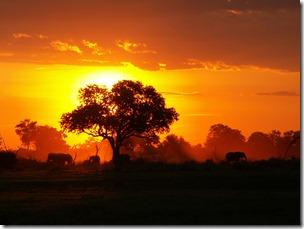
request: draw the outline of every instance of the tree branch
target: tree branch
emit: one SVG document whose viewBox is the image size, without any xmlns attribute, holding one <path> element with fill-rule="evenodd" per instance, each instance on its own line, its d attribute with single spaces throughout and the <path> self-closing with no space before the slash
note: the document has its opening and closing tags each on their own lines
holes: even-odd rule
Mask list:
<svg viewBox="0 0 304 229">
<path fill-rule="evenodd" d="M 100 135 L 92 133 L 93 132 L 89 132 L 85 130 L 83 130 L 83 132 L 93 137 L 102 137 Z"/>
</svg>

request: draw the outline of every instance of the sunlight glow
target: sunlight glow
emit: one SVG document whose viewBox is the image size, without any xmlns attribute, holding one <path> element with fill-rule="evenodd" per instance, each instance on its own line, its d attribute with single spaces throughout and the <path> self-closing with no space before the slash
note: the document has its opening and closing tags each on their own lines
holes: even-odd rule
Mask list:
<svg viewBox="0 0 304 229">
<path fill-rule="evenodd" d="M 105 71 L 101 72 L 97 72 L 91 73 L 87 74 L 84 79 L 81 83 L 81 87 L 83 87 L 90 84 L 94 84 L 103 85 L 110 89 L 116 83 L 121 80 L 127 79 L 131 78 L 126 75 L 122 73 L 114 71 Z"/>
</svg>

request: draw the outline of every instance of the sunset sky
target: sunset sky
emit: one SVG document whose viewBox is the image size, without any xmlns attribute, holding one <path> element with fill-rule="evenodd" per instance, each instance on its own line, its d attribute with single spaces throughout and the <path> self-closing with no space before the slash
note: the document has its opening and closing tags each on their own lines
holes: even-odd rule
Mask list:
<svg viewBox="0 0 304 229">
<path fill-rule="evenodd" d="M 294 0 L 215 0 L 211 1 L 197 0 L 82 0 L 55 0 L 49 1 L 27 0 L 0 0 L 0 132 L 9 147 L 16 147 L 21 144 L 14 131 L 14 126 L 21 120 L 28 118 L 58 128 L 61 114 L 72 110 L 77 104 L 77 90 L 89 83 L 98 83 L 110 86 L 119 80 L 125 79 L 140 80 L 145 84 L 152 85 L 165 96 L 168 106 L 175 107 L 181 119 L 172 126 L 171 132 L 181 136 L 192 143 L 204 143 L 210 124 L 222 123 L 241 130 L 246 137 L 252 132 L 258 130 L 267 132 L 276 129 L 283 131 L 300 129 L 300 3 Z M 77 143 L 80 139 L 70 136 L 68 141 L 71 145 Z"/>
</svg>

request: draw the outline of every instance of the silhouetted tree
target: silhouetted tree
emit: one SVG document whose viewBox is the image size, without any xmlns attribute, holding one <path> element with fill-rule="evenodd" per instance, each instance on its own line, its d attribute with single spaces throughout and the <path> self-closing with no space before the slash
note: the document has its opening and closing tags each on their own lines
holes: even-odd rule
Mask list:
<svg viewBox="0 0 304 229">
<path fill-rule="evenodd" d="M 154 162 L 177 163 L 181 163 L 189 161 L 202 161 L 205 156 L 203 147 L 200 144 L 196 145 L 192 145 L 183 138 L 172 134 L 170 134 L 161 142 L 156 144 L 145 139 L 139 138 L 129 138 L 124 144 L 121 150 L 123 152 L 127 152 L 133 160 L 140 159 L 146 161 Z"/>
<path fill-rule="evenodd" d="M 181 137 L 171 134 L 172 135 L 168 135 L 165 139 L 158 147 L 159 154 L 160 158 L 161 161 L 169 163 L 180 163 L 189 161 L 193 160 L 191 156 L 192 147 L 189 142 L 186 141 Z"/>
<path fill-rule="evenodd" d="M 159 155 L 157 149 L 158 142 L 152 141 L 150 139 L 144 138 L 131 137 L 127 139 L 126 139 L 121 149 L 121 152 L 130 155 L 131 160 L 135 160 L 139 159 L 147 161 L 159 161 Z"/>
<path fill-rule="evenodd" d="M 32 144 L 33 148 L 31 151 L 31 154 L 35 154 L 35 159 L 46 160 L 47 154 L 51 151 L 61 151 L 65 152 L 65 151 L 69 150 L 69 146 L 67 144 L 64 139 L 67 136 L 61 131 L 59 131 L 55 128 L 50 126 L 44 125 L 45 126 L 38 125 L 36 121 L 32 121 L 29 119 L 25 119 L 19 123 L 16 127 L 15 131 L 20 137 L 23 146 L 25 146 L 28 152 L 23 152 L 27 154 L 30 152 L 30 147 Z M 20 153 L 23 154 L 21 149 Z M 29 156 L 32 157 L 32 155 Z"/>
<path fill-rule="evenodd" d="M 33 142 L 36 147 L 36 151 L 37 153 L 38 159 L 44 160 L 47 158 L 47 154 L 52 151 L 55 152 L 67 152 L 69 149 L 69 147 L 64 139 L 67 136 L 61 131 L 59 131 L 55 128 L 50 126 L 44 125 L 46 126 L 37 126 L 36 131 L 36 133 Z"/>
<path fill-rule="evenodd" d="M 271 139 L 272 143 L 274 146 L 278 145 L 279 142 L 281 137 L 281 132 L 278 130 L 273 130 L 268 134 L 270 139 Z"/>
<path fill-rule="evenodd" d="M 0 150 L 4 150 L 7 151 L 7 149 L 4 139 L 0 133 Z"/>
<path fill-rule="evenodd" d="M 270 139 L 271 138 L 274 149 L 274 154 L 273 156 L 285 158 L 290 156 L 299 158 L 300 156 L 300 131 L 292 131 L 292 130 L 285 132 L 282 135 L 280 131 L 273 130 L 269 135 Z"/>
<path fill-rule="evenodd" d="M 300 156 L 300 131 L 291 131 L 293 130 L 285 132 L 284 133 L 282 139 L 286 144 L 283 153 L 283 158 L 294 157 L 299 158 Z"/>
<path fill-rule="evenodd" d="M 35 137 L 37 125 L 37 122 L 32 121 L 29 119 L 25 119 L 22 121 L 20 121 L 20 123 L 16 125 L 15 130 L 16 134 L 19 136 L 22 143 L 27 149 L 27 151 L 29 151 L 31 143 L 33 142 Z"/>
<path fill-rule="evenodd" d="M 109 90 L 104 87 L 96 85 L 90 85 L 80 90 L 79 95 L 81 105 L 71 112 L 62 115 L 61 120 L 61 126 L 66 131 L 78 133 L 85 133 L 95 137 L 101 137 L 108 140 L 112 148 L 113 154 L 113 163 L 118 162 L 120 154 L 120 149 L 125 140 L 133 136 L 141 138 L 158 139 L 157 133 L 163 133 L 169 131 L 169 127 L 174 121 L 178 119 L 178 115 L 174 108 L 166 108 L 164 98 L 151 86 L 143 86 L 142 82 L 136 81 L 124 80 L 117 83 Z"/>
<path fill-rule="evenodd" d="M 271 136 L 262 132 L 253 132 L 249 137 L 247 141 L 248 150 L 249 150 L 252 156 L 256 159 L 260 159 L 270 157 L 273 153 L 275 149 L 274 144 L 273 146 L 273 141 L 278 141 L 278 139 L 274 139 L 275 137 L 275 135 Z M 272 132 L 274 133 L 272 134 L 278 134 L 276 133 Z"/>
<path fill-rule="evenodd" d="M 220 124 L 215 124 L 210 127 L 205 144 L 205 149 L 210 153 L 218 154 L 214 155 L 215 159 L 224 159 L 226 153 L 230 151 L 242 151 L 245 145 L 245 138 L 242 134 L 240 130 L 236 129 L 233 129 L 226 125 Z M 217 157 L 219 156 L 220 158 Z"/>
<path fill-rule="evenodd" d="M 201 162 L 206 160 L 210 159 L 207 154 L 205 148 L 201 145 L 203 144 L 195 144 L 197 145 L 193 145 L 192 148 L 191 153 L 191 157 L 197 161 Z"/>
</svg>

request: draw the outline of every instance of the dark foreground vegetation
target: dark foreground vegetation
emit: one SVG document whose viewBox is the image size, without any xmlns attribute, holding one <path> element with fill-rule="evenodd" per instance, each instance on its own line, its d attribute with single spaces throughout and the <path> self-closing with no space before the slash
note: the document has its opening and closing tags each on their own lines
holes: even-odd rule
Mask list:
<svg viewBox="0 0 304 229">
<path fill-rule="evenodd" d="M 188 163 L 176 165 L 171 165 L 160 163 L 145 163 L 141 161 L 126 164 L 118 171 L 113 170 L 107 165 L 92 169 L 81 166 L 77 166 L 61 168 L 51 167 L 45 164 L 27 160 L 18 162 L 14 168 L 3 169 L 0 174 L 0 223 L 7 225 L 34 225 L 38 224 L 79 225 L 179 225 L 300 225 L 300 160 L 282 160 L 272 159 L 266 161 L 231 163 L 223 162 L 218 164 L 208 161 L 200 164 L 196 163 Z"/>
</svg>

